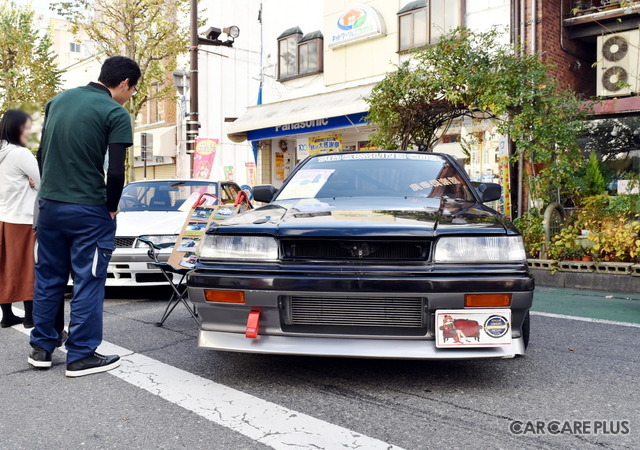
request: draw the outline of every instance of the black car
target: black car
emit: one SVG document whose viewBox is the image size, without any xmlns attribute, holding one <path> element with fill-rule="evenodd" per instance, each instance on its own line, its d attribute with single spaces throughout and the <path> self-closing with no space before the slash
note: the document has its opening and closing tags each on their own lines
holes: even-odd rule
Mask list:
<svg viewBox="0 0 640 450">
<path fill-rule="evenodd" d="M 256 186 L 254 199 L 268 204 L 225 221 L 208 230 L 196 269 L 188 277 L 189 294 L 202 319 L 198 345 L 208 348 L 242 352 L 381 358 L 450 359 L 506 357 L 523 354 L 529 340 L 529 313 L 535 284 L 527 269 L 522 237 L 507 219 L 483 203 L 500 198 L 500 185 L 486 183 L 474 188 L 458 162 L 447 154 L 385 151 L 342 153 L 312 156 L 301 163 L 278 190 L 270 186 Z"/>
</svg>

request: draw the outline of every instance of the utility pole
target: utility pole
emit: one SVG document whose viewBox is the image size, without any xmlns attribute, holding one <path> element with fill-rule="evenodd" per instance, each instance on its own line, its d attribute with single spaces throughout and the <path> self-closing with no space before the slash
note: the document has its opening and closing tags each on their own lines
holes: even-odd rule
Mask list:
<svg viewBox="0 0 640 450">
<path fill-rule="evenodd" d="M 200 37 L 198 34 L 198 0 L 191 0 L 190 23 L 190 30 L 191 34 L 190 45 L 190 111 L 188 114 L 186 137 L 186 149 L 189 159 L 189 172 L 191 177 L 193 173 L 193 156 L 195 152 L 196 142 L 201 124 L 199 117 L 198 90 L 198 77 L 199 73 L 198 56 L 198 44 L 202 45 L 223 46 L 232 47 L 235 39 L 239 36 L 239 28 L 236 26 L 232 26 L 222 29 L 211 27 L 206 31 L 206 37 Z M 219 38 L 222 32 L 227 35 L 227 40 L 222 42 Z"/>
<path fill-rule="evenodd" d="M 193 171 L 193 155 L 195 151 L 195 145 L 200 126 L 198 107 L 198 73 L 199 69 L 198 64 L 198 0 L 191 0 L 190 23 L 191 40 L 190 49 L 190 112 L 188 113 L 187 128 L 186 150 L 189 160 L 189 175 L 191 178 Z"/>
</svg>

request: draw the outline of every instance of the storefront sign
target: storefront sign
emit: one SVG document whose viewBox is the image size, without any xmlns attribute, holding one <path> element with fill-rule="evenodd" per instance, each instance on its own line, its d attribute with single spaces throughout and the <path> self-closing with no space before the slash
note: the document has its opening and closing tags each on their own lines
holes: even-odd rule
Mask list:
<svg viewBox="0 0 640 450">
<path fill-rule="evenodd" d="M 334 48 L 347 45 L 364 40 L 384 36 L 386 33 L 383 20 L 379 13 L 369 6 L 358 4 L 344 10 L 340 15 L 334 26 L 329 37 L 329 47 Z"/>
<path fill-rule="evenodd" d="M 309 146 L 308 139 L 297 139 L 296 146 L 296 157 L 297 161 L 303 160 L 304 159 L 309 156 Z"/>
<path fill-rule="evenodd" d="M 340 152 L 342 149 L 342 134 L 335 134 L 333 135 L 321 136 L 313 137 L 309 138 L 309 154 L 313 156 L 314 155 L 327 153 Z"/>
<path fill-rule="evenodd" d="M 287 124 L 254 130 L 247 131 L 247 139 L 250 141 L 260 140 L 277 137 L 307 133 L 315 133 L 327 130 L 341 128 L 349 128 L 354 126 L 365 125 L 366 123 L 363 119 L 367 116 L 366 112 L 347 115 L 318 119 L 310 121 Z"/>
<path fill-rule="evenodd" d="M 286 124 L 281 126 L 276 126 L 275 129 L 277 131 L 281 130 L 282 131 L 289 131 L 302 130 L 306 128 L 311 128 L 328 125 L 328 119 L 319 119 L 310 121 L 300 122 L 290 124 Z"/>
<path fill-rule="evenodd" d="M 209 179 L 215 157 L 219 143 L 219 139 L 201 138 L 196 139 L 196 146 L 194 154 L 193 171 L 193 178 L 204 179 Z"/>
<path fill-rule="evenodd" d="M 274 177 L 276 181 L 283 181 L 289 174 L 291 170 L 291 156 L 290 152 L 276 152 L 274 156 L 275 160 L 274 166 L 275 168 Z"/>
<path fill-rule="evenodd" d="M 358 141 L 357 146 L 357 150 L 360 151 L 377 151 L 380 149 L 376 146 L 371 145 L 370 141 Z"/>
</svg>

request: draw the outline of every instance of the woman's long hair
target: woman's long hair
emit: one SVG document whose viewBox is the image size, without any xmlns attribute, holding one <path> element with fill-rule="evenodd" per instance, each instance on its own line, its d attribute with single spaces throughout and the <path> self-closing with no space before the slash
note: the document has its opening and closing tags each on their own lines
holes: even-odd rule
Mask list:
<svg viewBox="0 0 640 450">
<path fill-rule="evenodd" d="M 31 118 L 28 114 L 20 110 L 7 110 L 0 121 L 0 141 L 4 140 L 12 144 L 20 146 L 20 136 L 25 125 Z"/>
</svg>

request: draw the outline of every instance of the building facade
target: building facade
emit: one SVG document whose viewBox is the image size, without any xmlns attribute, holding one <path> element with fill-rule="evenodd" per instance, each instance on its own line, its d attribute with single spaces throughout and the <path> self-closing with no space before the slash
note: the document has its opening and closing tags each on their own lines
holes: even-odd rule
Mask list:
<svg viewBox="0 0 640 450">
<path fill-rule="evenodd" d="M 369 136 L 375 129 L 365 121 L 368 108 L 365 100 L 374 86 L 407 57 L 410 50 L 435 42 L 442 33 L 458 26 L 467 26 L 476 30 L 485 30 L 495 26 L 510 30 L 513 11 L 509 0 L 491 0 L 487 1 L 459 0 L 406 1 L 372 0 L 364 1 L 326 0 L 305 3 L 306 12 L 299 14 L 283 14 L 284 7 L 277 2 L 263 1 L 264 31 L 263 52 L 264 58 L 262 104 L 251 106 L 225 129 L 228 137 L 237 142 L 250 142 L 256 148 L 258 172 L 257 182 L 280 185 L 298 161 L 312 154 L 336 151 L 365 150 L 370 148 Z M 492 122 L 479 118 L 462 120 L 452 125 L 436 151 L 453 154 L 464 161 L 473 179 L 494 181 L 499 178 L 499 146 L 506 148 L 503 137 L 494 135 Z M 461 140 L 475 138 L 477 143 L 468 156 L 462 149 Z M 511 34 L 507 32 L 504 39 L 509 42 Z"/>
<path fill-rule="evenodd" d="M 640 1 L 584 0 L 579 2 L 564 1 L 561 6 L 562 12 L 561 22 L 563 41 L 570 50 L 570 61 L 565 61 L 565 66 L 574 71 L 577 66 L 589 75 L 568 80 L 574 89 L 595 100 L 585 105 L 589 115 L 586 134 L 580 143 L 585 153 L 594 151 L 605 164 L 607 175 L 614 180 L 608 188 L 612 193 L 637 193 L 640 174 L 640 84 Z"/>
</svg>

